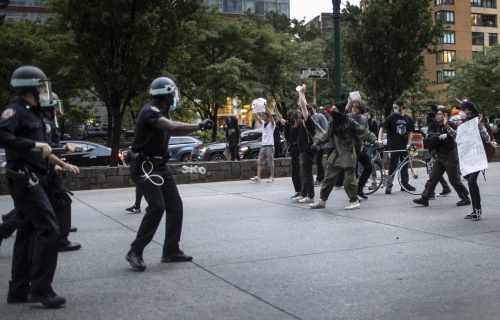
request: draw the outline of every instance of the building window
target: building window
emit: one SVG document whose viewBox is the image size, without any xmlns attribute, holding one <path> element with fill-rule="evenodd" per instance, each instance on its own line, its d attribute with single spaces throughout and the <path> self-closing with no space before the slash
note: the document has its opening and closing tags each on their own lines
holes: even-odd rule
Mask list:
<svg viewBox="0 0 500 320">
<path fill-rule="evenodd" d="M 451 80 L 455 75 L 455 71 L 453 70 L 439 70 L 441 71 L 437 71 L 437 83 L 439 84 L 443 83 L 447 83 L 451 82 Z"/>
<path fill-rule="evenodd" d="M 472 32 L 472 45 L 484 45 L 484 33 L 482 32 Z"/>
<path fill-rule="evenodd" d="M 495 15 L 489 15 L 483 14 L 482 17 L 482 26 L 489 27 L 496 27 L 497 25 L 497 16 Z"/>
<path fill-rule="evenodd" d="M 471 16 L 471 22 L 472 26 L 480 26 L 482 22 L 481 15 L 481 14 L 472 13 Z"/>
<path fill-rule="evenodd" d="M 471 0 L 470 3 L 471 7 L 475 7 L 492 8 L 496 8 L 496 0 Z"/>
<path fill-rule="evenodd" d="M 498 44 L 498 34 L 496 33 L 489 33 L 489 46 L 492 46 Z"/>
<path fill-rule="evenodd" d="M 442 36 L 438 38 L 438 44 L 455 44 L 455 31 L 451 31 L 449 30 L 444 32 Z"/>
<path fill-rule="evenodd" d="M 456 52 L 451 50 L 444 50 L 438 52 L 437 55 L 436 63 L 439 64 L 444 64 L 452 62 L 454 60 Z"/>
<path fill-rule="evenodd" d="M 454 16 L 454 11 L 438 11 L 437 13 L 436 11 L 435 17 L 436 21 L 440 20 L 444 23 L 449 24 L 454 24 L 455 21 Z"/>
<path fill-rule="evenodd" d="M 241 14 L 242 12 L 242 0 L 224 0 L 223 3 L 223 12 L 226 13 L 236 13 Z"/>
<path fill-rule="evenodd" d="M 454 0 L 435 0 L 435 5 L 444 5 L 442 4 L 452 5 L 454 4 Z"/>
</svg>

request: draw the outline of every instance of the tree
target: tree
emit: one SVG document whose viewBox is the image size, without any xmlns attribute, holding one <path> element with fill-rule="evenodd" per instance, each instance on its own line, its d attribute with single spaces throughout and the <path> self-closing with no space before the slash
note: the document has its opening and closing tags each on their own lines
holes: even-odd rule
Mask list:
<svg viewBox="0 0 500 320">
<path fill-rule="evenodd" d="M 373 103 L 379 108 L 384 108 L 386 115 L 390 113 L 392 101 L 400 96 L 407 89 L 412 87 L 419 80 L 419 71 L 423 65 L 422 52 L 430 47 L 434 38 L 442 32 L 442 26 L 433 24 L 428 0 L 381 0 L 371 2 L 366 11 L 362 14 L 358 25 L 351 27 L 352 31 L 346 39 L 345 44 L 352 75 Z"/>
<path fill-rule="evenodd" d="M 105 104 L 108 114 L 108 123 L 109 143 L 112 149 L 112 165 L 116 165 L 120 144 L 122 120 L 133 99 L 146 90 L 153 78 L 162 75 L 161 71 L 166 69 L 169 56 L 182 35 L 179 31 L 180 22 L 189 17 L 197 6 L 196 0 L 166 0 L 162 1 L 148 0 L 120 0 L 110 1 L 88 0 L 53 0 L 54 11 L 61 16 L 62 25 L 73 32 L 79 56 L 79 63 L 83 66 L 85 75 L 90 81 L 94 93 Z"/>
<path fill-rule="evenodd" d="M 500 91 L 497 85 L 500 81 L 500 46 L 496 45 L 485 49 L 483 53 L 476 56 L 472 61 L 462 60 L 458 60 L 451 65 L 456 69 L 456 76 L 451 79 L 451 83 L 448 89 L 449 92 L 453 92 L 460 98 L 467 97 L 481 108 L 485 112 L 489 114 L 498 114 L 500 111 Z"/>
<path fill-rule="evenodd" d="M 409 107 L 412 112 L 412 117 L 415 118 L 415 113 L 420 110 L 422 106 L 421 102 L 425 99 L 432 98 L 434 94 L 427 89 L 431 83 L 431 81 L 427 79 L 423 73 L 423 68 L 419 73 L 419 78 L 412 87 L 404 91 L 401 95 L 401 99 L 408 101 Z"/>
</svg>

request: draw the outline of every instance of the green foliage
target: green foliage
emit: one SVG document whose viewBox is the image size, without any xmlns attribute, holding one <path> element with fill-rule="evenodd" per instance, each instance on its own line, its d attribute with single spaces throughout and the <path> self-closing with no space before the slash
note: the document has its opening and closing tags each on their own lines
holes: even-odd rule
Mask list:
<svg viewBox="0 0 500 320">
<path fill-rule="evenodd" d="M 379 109 L 384 108 L 387 115 L 390 111 L 392 101 L 397 98 L 407 89 L 411 88 L 419 79 L 419 72 L 423 65 L 423 59 L 421 53 L 432 44 L 433 39 L 442 32 L 442 26 L 433 26 L 428 0 L 382 0 L 372 2 L 364 14 L 360 17 L 358 25 L 354 24 L 351 28 L 350 36 L 346 39 L 345 44 L 352 75 L 363 91 Z"/>
<path fill-rule="evenodd" d="M 167 67 L 168 58 L 182 35 L 178 30 L 181 22 L 190 16 L 197 6 L 196 0 L 177 1 L 173 0 L 158 1 L 152 0 L 121 0 L 109 1 L 87 0 L 53 0 L 53 8 L 60 19 L 61 25 L 72 31 L 76 44 L 75 48 L 78 53 L 79 62 L 83 69 L 82 76 L 89 80 L 97 97 L 106 105 L 108 116 L 108 125 L 111 136 L 110 143 L 113 154 L 117 154 L 120 144 L 122 120 L 133 99 L 146 90 L 151 80 Z"/>
<path fill-rule="evenodd" d="M 500 91 L 497 84 L 500 83 L 500 46 L 496 45 L 485 49 L 484 54 L 478 55 L 472 61 L 462 60 L 458 60 L 452 64 L 456 71 L 456 75 L 452 80 L 450 85 L 447 91 L 460 98 L 467 97 L 481 108 L 487 114 L 500 114 Z"/>
<path fill-rule="evenodd" d="M 49 50 L 47 43 L 44 42 L 42 38 L 37 36 L 40 32 L 42 25 L 35 23 L 22 22 L 22 23 L 7 22 L 0 28 L 0 73 L 3 77 L 0 77 L 0 105 L 3 107 L 14 98 L 13 94 L 10 90 L 10 78 L 13 71 L 17 68 L 23 65 L 30 64 L 35 65 L 43 69 L 48 76 L 52 75 L 41 63 L 41 54 Z"/>
</svg>

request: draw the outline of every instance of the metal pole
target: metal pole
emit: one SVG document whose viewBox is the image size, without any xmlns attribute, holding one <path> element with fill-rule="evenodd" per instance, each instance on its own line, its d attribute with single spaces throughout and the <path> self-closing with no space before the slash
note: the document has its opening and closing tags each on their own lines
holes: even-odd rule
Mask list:
<svg viewBox="0 0 500 320">
<path fill-rule="evenodd" d="M 313 104 L 316 105 L 317 105 L 316 100 L 317 102 L 317 95 L 316 91 L 317 93 L 316 85 L 317 85 L 316 83 L 316 79 L 313 79 L 313 83 L 312 81 L 313 87 Z"/>
<path fill-rule="evenodd" d="M 333 8 L 333 24 L 334 30 L 333 34 L 334 48 L 334 68 L 335 96 L 335 100 L 338 101 L 341 99 L 342 93 L 341 67 L 341 45 L 340 40 L 341 42 L 340 35 L 340 8 L 341 0 L 332 0 Z"/>
</svg>

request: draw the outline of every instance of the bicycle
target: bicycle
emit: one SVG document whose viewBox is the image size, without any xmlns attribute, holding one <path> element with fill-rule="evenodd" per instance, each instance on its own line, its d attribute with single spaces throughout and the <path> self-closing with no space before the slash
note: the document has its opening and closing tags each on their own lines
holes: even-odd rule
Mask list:
<svg viewBox="0 0 500 320">
<path fill-rule="evenodd" d="M 399 184 L 404 191 L 414 195 L 420 195 L 423 191 L 428 178 L 427 166 L 425 161 L 415 158 L 418 154 L 416 147 L 412 144 L 405 150 L 393 150 L 389 151 L 377 150 L 371 161 L 373 170 L 371 176 L 363 188 L 364 194 L 368 195 L 373 193 L 382 187 L 386 187 L 388 183 L 392 183 L 396 174 L 397 174 Z M 401 161 L 395 171 L 390 175 L 386 174 L 384 167 L 382 153 L 392 153 L 394 152 L 405 152 L 406 154 L 405 158 Z M 407 185 L 401 182 L 401 169 L 407 165 L 409 180 Z M 408 188 L 408 185 L 414 186 L 415 190 Z"/>
</svg>

